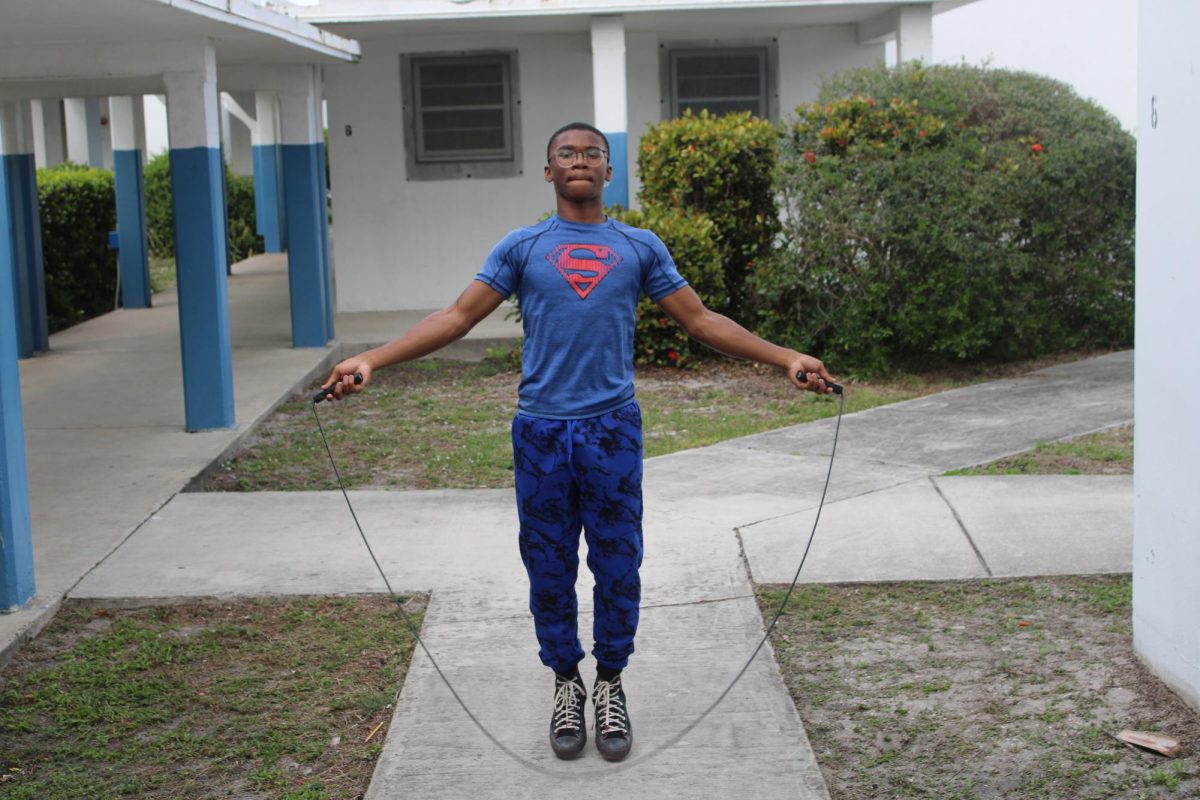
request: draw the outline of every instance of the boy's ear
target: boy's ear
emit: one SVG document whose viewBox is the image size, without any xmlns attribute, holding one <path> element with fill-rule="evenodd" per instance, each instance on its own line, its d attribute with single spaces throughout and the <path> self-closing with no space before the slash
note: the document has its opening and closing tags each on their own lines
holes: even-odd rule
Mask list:
<svg viewBox="0 0 1200 800">
<path fill-rule="evenodd" d="M 547 182 L 553 182 L 553 174 L 551 168 L 549 164 L 544 166 L 544 180 Z"/>
</svg>

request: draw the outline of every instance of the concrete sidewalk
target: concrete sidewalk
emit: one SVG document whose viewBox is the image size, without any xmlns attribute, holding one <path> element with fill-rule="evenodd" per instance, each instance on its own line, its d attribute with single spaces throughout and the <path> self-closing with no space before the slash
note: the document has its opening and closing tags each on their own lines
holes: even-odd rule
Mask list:
<svg viewBox="0 0 1200 800">
<path fill-rule="evenodd" d="M 233 354 L 235 411 L 239 429 L 185 433 L 177 297 L 173 290 L 155 294 L 152 309 L 111 312 L 50 337 L 51 351 L 20 362 L 37 595 L 25 609 L 0 616 L 0 662 L 48 621 L 66 593 L 90 570 L 107 557 L 183 487 L 296 389 L 310 386 L 341 353 L 396 336 L 428 312 L 337 315 L 340 344 L 326 348 L 292 349 L 286 256 L 262 255 L 235 264 L 228 284 Z M 456 346 L 467 356 L 519 335 L 519 327 L 498 311 Z"/>
<path fill-rule="evenodd" d="M 544 743 L 549 683 L 536 661 L 522 569 L 514 542 L 516 520 L 510 491 L 443 491 L 439 492 L 353 492 L 352 499 L 384 569 L 397 590 L 433 590 L 423 636 L 445 672 L 483 723 L 546 773 L 529 772 L 494 749 L 468 722 L 421 653 L 414 658 L 368 797 L 539 797 L 556 792 L 578 796 L 822 798 L 828 794 L 774 660 L 765 652 L 714 714 L 678 745 L 647 763 L 616 770 L 589 748 L 583 763 L 556 763 Z M 991 460 L 1054 439 L 1132 420 L 1131 353 L 1122 353 L 855 414 L 844 419 L 830 495 L 803 580 L 962 579 L 1006 575 L 1129 570 L 1133 482 L 1127 477 L 945 478 L 943 470 Z M 640 753 L 648 752 L 683 728 L 723 690 L 763 633 L 750 582 L 790 581 L 815 514 L 833 435 L 833 419 L 649 460 L 646 471 L 647 539 L 640 649 L 626 678 Z M 73 596 L 101 601 L 200 595 L 380 591 L 384 588 L 359 540 L 339 493 L 179 494 L 73 591 Z M 580 576 L 584 620 L 589 613 L 587 576 Z"/>
<path fill-rule="evenodd" d="M 444 670 L 485 724 L 543 772 L 530 772 L 498 752 L 468 723 L 420 652 L 414 659 L 368 796 L 518 798 L 570 793 L 574 797 L 824 798 L 828 793 L 768 647 L 714 714 L 676 746 L 644 764 L 635 761 L 683 728 L 723 690 L 763 634 L 751 581 L 790 581 L 816 511 L 834 429 L 831 419 L 650 460 L 646 468 L 647 537 L 640 646 L 626 680 L 637 738 L 633 762 L 622 767 L 601 763 L 593 747 L 581 763 L 559 764 L 545 745 L 550 682 L 537 664 L 510 491 L 355 492 L 352 498 L 383 566 L 397 590 L 433 590 L 423 636 Z M 180 489 L 282 400 L 323 373 L 338 349 L 293 350 L 290 346 L 285 261 L 265 255 L 236 266 L 230 289 L 238 431 L 184 434 L 177 321 L 172 294 L 155 295 L 156 309 L 109 314 L 51 338 L 52 353 L 21 363 L 39 597 L 30 609 L 0 617 L 0 660 L 47 621 L 62 597 L 117 602 L 200 595 L 373 592 L 383 589 L 338 493 L 179 494 Z M 944 478 L 942 472 L 1026 449 L 1036 443 L 1132 421 L 1132 353 L 1122 353 L 855 414 L 844 420 L 829 498 L 802 581 L 949 578 L 1129 569 L 1133 485 L 1128 478 Z M 338 331 L 350 349 L 387 339 L 419 319 L 419 315 L 338 315 Z M 514 335 L 515 325 L 498 314 L 472 335 L 494 340 Z M 587 577 L 580 579 L 585 619 L 589 613 Z"/>
</svg>

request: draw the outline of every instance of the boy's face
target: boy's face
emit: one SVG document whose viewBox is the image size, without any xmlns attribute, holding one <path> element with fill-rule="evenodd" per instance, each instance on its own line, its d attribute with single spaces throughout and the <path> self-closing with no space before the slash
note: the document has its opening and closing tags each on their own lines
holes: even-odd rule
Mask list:
<svg viewBox="0 0 1200 800">
<path fill-rule="evenodd" d="M 590 131 L 573 129 L 561 133 L 555 140 L 550 149 L 550 157 L 545 169 L 544 180 L 554 184 L 556 193 L 563 198 L 577 202 L 591 200 L 602 196 L 605 182 L 611 178 L 611 168 L 607 156 L 598 164 L 590 166 L 584 154 L 589 150 L 607 151 L 603 138 Z M 560 164 L 556 154 L 567 149 L 577 154 L 568 167 Z"/>
</svg>

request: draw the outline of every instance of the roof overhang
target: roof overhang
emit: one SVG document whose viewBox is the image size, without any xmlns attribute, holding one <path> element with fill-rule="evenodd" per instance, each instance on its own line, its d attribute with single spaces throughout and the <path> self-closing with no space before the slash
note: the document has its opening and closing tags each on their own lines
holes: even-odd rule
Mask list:
<svg viewBox="0 0 1200 800">
<path fill-rule="evenodd" d="M 624 15 L 626 30 L 669 30 L 680 33 L 711 33 L 714 27 L 795 27 L 862 23 L 906 5 L 912 5 L 914 0 L 323 0 L 294 4 L 291 12 L 304 19 L 360 39 L 404 33 L 433 33 L 498 31 L 529 33 L 580 32 L 588 30 L 592 16 Z M 925 0 L 936 15 L 976 0 Z"/>
<path fill-rule="evenodd" d="M 0 28 L 0 93 L 4 96 L 73 96 L 162 92 L 161 73 L 187 67 L 181 61 L 197 42 L 212 43 L 218 67 L 354 62 L 362 56 L 358 42 L 279 11 L 282 6 L 242 0 L 38 0 L 31 2 L 6 3 Z"/>
</svg>

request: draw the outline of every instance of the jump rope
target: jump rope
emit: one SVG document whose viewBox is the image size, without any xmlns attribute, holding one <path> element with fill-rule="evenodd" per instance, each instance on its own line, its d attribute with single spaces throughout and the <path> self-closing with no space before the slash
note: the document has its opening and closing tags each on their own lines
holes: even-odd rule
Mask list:
<svg viewBox="0 0 1200 800">
<path fill-rule="evenodd" d="M 478 718 L 470 709 L 444 673 L 407 614 L 401 611 L 400 616 L 406 627 L 428 659 L 442 682 L 469 719 L 494 746 L 520 765 L 534 772 L 553 777 L 611 774 L 615 770 L 626 769 L 651 760 L 661 753 L 677 744 L 711 714 L 732 690 L 747 671 L 767 641 L 793 593 L 810 550 L 825 501 L 833 466 L 845 401 L 843 386 L 834 382 L 831 387 L 840 399 L 829 463 L 823 489 L 811 530 L 798 567 L 784 597 L 757 645 L 728 685 L 705 710 L 675 735 L 648 751 L 633 758 L 601 769 L 591 770 L 564 769 L 554 770 L 519 755 L 498 739 Z M 393 601 L 400 607 L 401 601 L 393 589 L 365 534 L 352 505 L 316 408 L 331 393 L 323 387 L 312 396 L 312 411 L 340 489 L 362 540 Z M 807 381 L 806 372 L 800 371 L 796 378 L 803 383 Z M 361 373 L 355 373 L 355 384 L 361 384 L 363 379 Z"/>
</svg>

